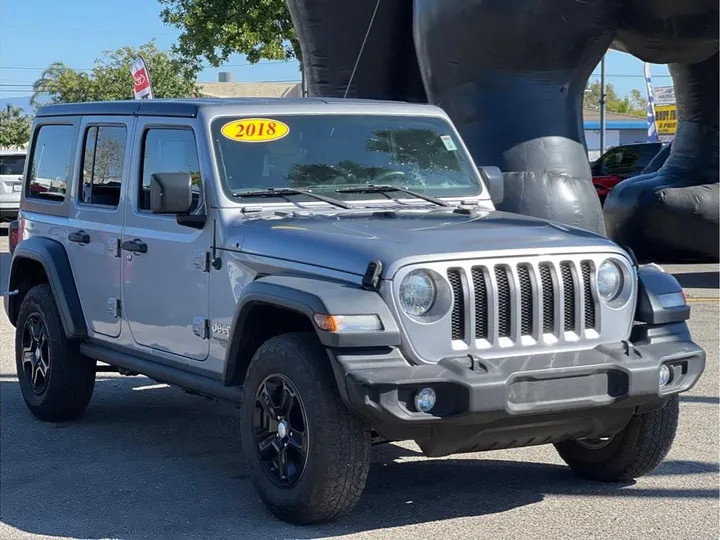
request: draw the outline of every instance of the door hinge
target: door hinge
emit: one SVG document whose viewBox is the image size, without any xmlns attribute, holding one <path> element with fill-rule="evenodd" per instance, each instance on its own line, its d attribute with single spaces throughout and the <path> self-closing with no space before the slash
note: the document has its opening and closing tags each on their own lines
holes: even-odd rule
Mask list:
<svg viewBox="0 0 720 540">
<path fill-rule="evenodd" d="M 194 334 L 202 339 L 208 339 L 209 331 L 209 320 L 200 316 L 198 316 L 193 319 L 193 330 Z"/>
<path fill-rule="evenodd" d="M 118 258 L 121 257 L 121 239 L 116 237 L 115 242 L 114 253 L 114 257 Z"/>
<path fill-rule="evenodd" d="M 108 300 L 108 311 L 110 315 L 116 318 L 120 317 L 121 309 L 121 304 L 119 299 L 110 297 Z"/>
<path fill-rule="evenodd" d="M 194 267 L 198 269 L 203 272 L 209 272 L 210 260 L 210 253 L 205 251 L 195 251 L 192 258 Z"/>
</svg>

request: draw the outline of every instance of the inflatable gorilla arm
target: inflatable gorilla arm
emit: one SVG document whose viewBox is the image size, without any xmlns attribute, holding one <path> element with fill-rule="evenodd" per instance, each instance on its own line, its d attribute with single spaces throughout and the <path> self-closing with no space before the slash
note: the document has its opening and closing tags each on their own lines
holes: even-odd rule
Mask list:
<svg viewBox="0 0 720 540">
<path fill-rule="evenodd" d="M 582 111 L 583 94 L 589 75 L 611 45 L 652 63 L 670 63 L 679 101 L 680 127 L 669 158 L 655 176 L 663 179 L 647 185 L 641 177 L 624 181 L 605 203 L 611 236 L 649 257 L 670 255 L 717 257 L 717 242 L 694 240 L 693 228 L 717 230 L 717 205 L 708 204 L 717 199 L 717 94 L 718 6 L 716 0 L 590 0 L 369 0 L 287 0 L 301 46 L 310 95 L 432 102 L 446 109 L 466 141 L 477 164 L 500 166 L 505 176 L 505 199 L 498 208 L 554 220 L 604 234 L 605 228 L 601 207 L 592 185 L 584 138 Z M 672 234 L 682 230 L 682 247 Z M 637 181 L 637 189 L 626 188 Z"/>
</svg>

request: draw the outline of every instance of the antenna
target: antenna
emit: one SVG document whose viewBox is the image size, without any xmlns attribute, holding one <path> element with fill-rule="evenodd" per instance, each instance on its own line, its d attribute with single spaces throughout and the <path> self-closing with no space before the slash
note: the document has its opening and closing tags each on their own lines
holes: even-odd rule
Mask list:
<svg viewBox="0 0 720 540">
<path fill-rule="evenodd" d="M 371 18 L 363 41 L 360 49 L 352 72 L 345 91 L 343 98 L 346 98 L 353 80 L 360 60 L 370 32 L 376 16 L 381 0 L 377 0 L 376 5 Z"/>
</svg>

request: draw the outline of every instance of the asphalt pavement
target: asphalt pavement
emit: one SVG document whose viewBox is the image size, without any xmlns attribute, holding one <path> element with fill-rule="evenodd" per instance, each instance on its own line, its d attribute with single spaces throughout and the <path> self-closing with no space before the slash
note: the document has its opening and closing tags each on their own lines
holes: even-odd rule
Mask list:
<svg viewBox="0 0 720 540">
<path fill-rule="evenodd" d="M 549 446 L 428 459 L 421 456 L 413 443 L 376 447 L 366 489 L 354 513 L 337 523 L 307 527 L 290 526 L 271 517 L 254 492 L 241 459 L 237 411 L 232 407 L 189 395 L 175 388 L 159 387 L 147 378 L 99 374 L 93 401 L 81 421 L 56 425 L 37 422 L 24 407 L 15 375 L 12 328 L 0 309 L 0 539 L 76 538 L 81 539 L 278 539 L 293 538 L 402 539 L 406 538 L 619 539 L 715 539 L 719 538 L 719 458 L 718 325 L 717 264 L 672 269 L 673 273 L 694 274 L 682 278 L 692 305 L 691 325 L 695 339 L 709 352 L 706 372 L 696 387 L 681 398 L 681 422 L 675 443 L 665 462 L 653 473 L 633 483 L 610 485 L 576 479 Z M 5 287 L 8 256 L 0 255 L 0 281 Z M 7 251 L 7 237 L 0 237 L 0 252 Z"/>
</svg>

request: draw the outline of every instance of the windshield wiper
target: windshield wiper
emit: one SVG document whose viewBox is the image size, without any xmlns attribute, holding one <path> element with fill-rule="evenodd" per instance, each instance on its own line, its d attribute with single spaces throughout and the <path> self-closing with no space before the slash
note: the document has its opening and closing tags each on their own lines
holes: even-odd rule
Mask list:
<svg viewBox="0 0 720 540">
<path fill-rule="evenodd" d="M 232 194 L 235 198 L 258 197 L 282 197 L 287 198 L 288 195 L 304 195 L 344 209 L 352 209 L 352 206 L 338 199 L 317 194 L 306 190 L 293 188 L 267 188 L 269 189 L 243 192 L 236 192 Z"/>
<path fill-rule="evenodd" d="M 402 192 L 435 204 L 441 206 L 447 207 L 452 205 L 440 199 L 401 187 L 388 185 L 376 185 L 368 184 L 366 185 L 358 186 L 336 189 L 335 191 L 339 193 L 375 193 Z"/>
</svg>

